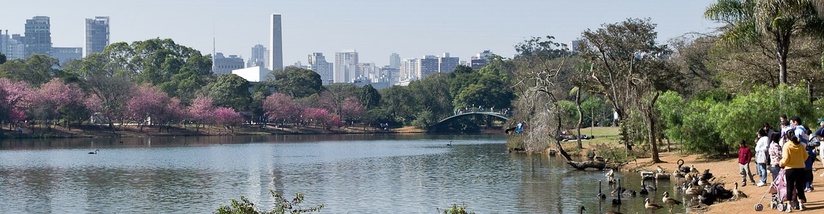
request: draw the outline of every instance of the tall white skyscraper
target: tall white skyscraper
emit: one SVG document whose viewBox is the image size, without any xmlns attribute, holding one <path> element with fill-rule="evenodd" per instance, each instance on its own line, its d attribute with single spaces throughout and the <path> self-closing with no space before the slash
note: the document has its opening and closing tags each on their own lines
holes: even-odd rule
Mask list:
<svg viewBox="0 0 824 214">
<path fill-rule="evenodd" d="M 323 54 L 319 52 L 314 53 L 309 55 L 308 58 L 309 69 L 313 70 L 320 75 L 323 85 L 329 84 L 333 82 L 333 63 L 327 62 Z"/>
<path fill-rule="evenodd" d="M 281 16 L 282 15 L 274 13 L 276 14 L 272 14 L 270 21 L 271 28 L 270 33 L 269 56 L 269 65 L 268 69 L 274 71 L 283 69 L 283 62 L 282 39 Z"/>
<path fill-rule="evenodd" d="M 358 65 L 358 53 L 354 50 L 347 50 L 342 52 L 336 52 L 334 65 L 335 69 L 333 75 L 334 83 L 351 83 L 357 75 Z"/>
</svg>

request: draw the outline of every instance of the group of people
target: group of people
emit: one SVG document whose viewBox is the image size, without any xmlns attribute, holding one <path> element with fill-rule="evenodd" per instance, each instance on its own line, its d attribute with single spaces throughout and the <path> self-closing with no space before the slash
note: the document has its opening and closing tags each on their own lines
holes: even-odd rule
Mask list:
<svg viewBox="0 0 824 214">
<path fill-rule="evenodd" d="M 824 160 L 824 146 L 820 146 L 820 141 L 824 139 L 824 117 L 818 120 L 820 127 L 814 132 L 803 125 L 799 117 L 793 117 L 788 120 L 786 115 L 781 115 L 780 120 L 780 128 L 775 130 L 767 123 L 757 131 L 756 145 L 753 152 L 747 145 L 747 141 L 743 140 L 739 143 L 739 167 L 743 185 L 747 185 L 747 178 L 753 183 L 760 187 L 766 185 L 768 170 L 771 175 L 773 184 L 778 179 L 784 179 L 788 195 L 785 202 L 797 202 L 796 209 L 803 209 L 806 202 L 805 192 L 813 192 L 813 163 L 817 157 L 815 148 L 819 147 L 822 160 Z M 749 164 L 754 152 L 757 174 L 761 178 L 757 183 L 749 169 Z M 778 178 L 782 169 L 785 178 Z M 792 194 L 795 190 L 796 194 Z"/>
</svg>

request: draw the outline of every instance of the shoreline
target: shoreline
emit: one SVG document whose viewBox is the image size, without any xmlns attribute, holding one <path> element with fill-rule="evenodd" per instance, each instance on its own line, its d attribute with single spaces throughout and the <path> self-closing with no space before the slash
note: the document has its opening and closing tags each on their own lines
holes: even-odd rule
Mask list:
<svg viewBox="0 0 824 214">
<path fill-rule="evenodd" d="M 697 155 L 682 155 L 672 152 L 660 153 L 660 159 L 666 163 L 652 163 L 650 158 L 639 158 L 637 161 L 626 164 L 623 171 L 630 173 L 636 173 L 642 171 L 655 171 L 658 165 L 669 173 L 678 168 L 676 163 L 679 158 L 685 161 L 684 167 L 694 165 L 701 172 L 708 168 L 716 178 L 715 182 L 725 183 L 725 187 L 729 190 L 733 188 L 732 182 L 740 182 L 741 177 L 738 173 L 738 169 L 737 157 L 732 158 L 714 159 L 705 159 Z M 740 187 L 738 188 L 750 197 L 732 201 L 725 201 L 708 206 L 707 212 L 692 212 L 695 213 L 722 213 L 726 214 L 735 213 L 752 213 L 757 212 L 754 207 L 766 192 L 772 181 L 772 174 L 767 174 L 767 185 L 759 187 L 754 184 L 748 183 L 747 186 Z M 793 210 L 793 213 L 815 213 L 824 211 L 824 177 L 819 177 L 824 171 L 821 162 L 816 161 L 813 166 L 813 186 L 815 190 L 811 192 L 805 193 L 807 198 L 806 209 L 803 211 Z M 765 207 L 761 212 L 777 212 L 779 211 L 770 209 L 770 196 L 768 196 L 759 202 Z M 754 160 L 750 165 L 751 172 L 756 173 Z M 757 182 L 759 175 L 753 175 Z"/>
</svg>

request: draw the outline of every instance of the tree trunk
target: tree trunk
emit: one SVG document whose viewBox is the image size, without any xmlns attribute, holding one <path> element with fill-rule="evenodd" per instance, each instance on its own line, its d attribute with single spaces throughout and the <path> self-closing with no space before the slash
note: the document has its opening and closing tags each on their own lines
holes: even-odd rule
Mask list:
<svg viewBox="0 0 824 214">
<path fill-rule="evenodd" d="M 580 90 L 581 89 L 577 90 L 576 91 L 575 101 L 578 113 L 578 119 L 576 127 L 577 134 L 576 138 L 577 140 L 577 144 L 579 149 L 583 149 L 581 137 L 581 128 L 583 116 L 583 114 L 580 103 Z"/>
<path fill-rule="evenodd" d="M 646 110 L 646 114 L 648 122 L 648 140 L 651 146 L 651 150 L 652 161 L 655 163 L 661 163 L 662 161 L 660 160 L 659 153 L 657 146 L 656 137 L 656 121 L 654 109 L 655 104 L 659 95 L 660 94 L 656 91 L 654 96 L 650 102 Z"/>
</svg>

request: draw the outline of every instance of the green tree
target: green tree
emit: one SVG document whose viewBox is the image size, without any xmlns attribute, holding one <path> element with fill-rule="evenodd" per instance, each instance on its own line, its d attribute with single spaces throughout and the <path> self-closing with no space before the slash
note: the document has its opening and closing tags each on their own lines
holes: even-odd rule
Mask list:
<svg viewBox="0 0 824 214">
<path fill-rule="evenodd" d="M 320 93 L 323 89 L 322 81 L 320 75 L 312 70 L 304 69 L 292 66 L 289 66 L 282 70 L 275 71 L 274 87 L 281 93 L 289 95 L 294 98 L 298 99 L 310 96 L 311 95 Z"/>
<path fill-rule="evenodd" d="M 391 120 L 401 125 L 410 123 L 415 118 L 413 108 L 411 107 L 414 100 L 409 98 L 412 97 L 412 93 L 408 87 L 400 86 L 393 86 L 380 91 L 382 99 L 381 100 L 381 109 L 389 113 Z"/>
<path fill-rule="evenodd" d="M 245 111 L 249 110 L 249 104 L 251 101 L 251 95 L 249 91 L 249 82 L 237 75 L 233 74 L 226 74 L 219 76 L 216 82 L 211 83 L 204 88 L 206 93 L 211 97 L 215 106 L 230 107 L 238 110 L 239 111 Z"/>
<path fill-rule="evenodd" d="M 107 47 L 102 54 L 107 56 L 110 62 L 118 66 L 125 76 L 139 84 L 148 83 L 156 86 L 172 97 L 177 97 L 187 103 L 194 99 L 197 91 L 210 82 L 211 66 L 211 57 L 202 55 L 199 50 L 177 44 L 171 39 L 162 39 L 156 38 L 143 41 L 136 41 L 129 44 L 122 42 L 112 44 Z"/>
<path fill-rule="evenodd" d="M 368 110 L 374 109 L 380 105 L 381 96 L 379 92 L 370 84 L 368 84 L 362 87 L 359 95 L 359 99 L 360 101 L 364 106 Z"/>
<path fill-rule="evenodd" d="M 630 109 L 638 110 L 645 121 L 653 162 L 660 162 L 656 140 L 657 126 L 657 117 L 654 107 L 660 94 L 658 90 L 668 90 L 679 77 L 665 58 L 671 53 L 667 46 L 657 44 L 656 39 L 655 24 L 650 23 L 649 19 L 629 19 L 620 23 L 606 24 L 596 30 L 587 30 L 581 34 L 586 41 L 582 47 L 581 55 L 593 63 L 591 76 L 597 83 L 595 91 L 604 95 L 612 102 L 613 107 L 619 115 L 619 120 L 625 119 Z"/>
<path fill-rule="evenodd" d="M 13 79 L 26 82 L 34 86 L 38 86 L 47 82 L 54 78 L 60 78 L 65 76 L 61 70 L 55 68 L 58 64 L 58 60 L 42 54 L 34 54 L 24 60 L 20 59 L 9 61 L 0 65 L 0 73 L 5 73 Z"/>
<path fill-rule="evenodd" d="M 707 8 L 704 15 L 706 18 L 726 24 L 722 29 L 721 41 L 728 44 L 744 44 L 759 41 L 763 38 L 768 39 L 773 47 L 773 56 L 779 67 L 778 79 L 779 84 L 787 84 L 787 62 L 792 40 L 799 35 L 814 35 L 820 38 L 824 33 L 824 21 L 818 15 L 812 0 L 785 1 L 781 0 L 718 0 Z"/>
</svg>

